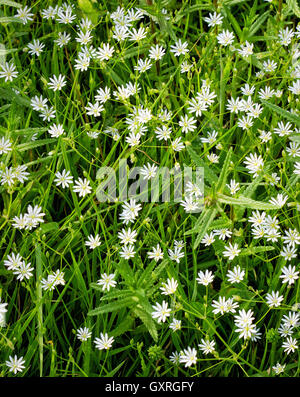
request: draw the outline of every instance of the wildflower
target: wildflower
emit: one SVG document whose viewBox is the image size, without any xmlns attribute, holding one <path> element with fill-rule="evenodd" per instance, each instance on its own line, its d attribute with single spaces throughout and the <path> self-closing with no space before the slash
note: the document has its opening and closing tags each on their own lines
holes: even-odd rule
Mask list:
<svg viewBox="0 0 300 397">
<path fill-rule="evenodd" d="M 215 343 L 215 341 L 209 341 L 209 339 L 201 339 L 200 344 L 198 344 L 198 346 L 202 352 L 206 355 L 210 353 L 214 353 L 215 351 L 215 347 L 214 349 Z"/>
<path fill-rule="evenodd" d="M 9 139 L 5 139 L 3 136 L 0 140 L 0 155 L 2 154 L 6 154 L 12 150 L 11 146 L 12 144 L 12 143 Z"/>
<path fill-rule="evenodd" d="M 170 322 L 169 328 L 173 330 L 173 332 L 177 332 L 176 331 L 181 329 L 181 320 L 178 320 L 174 318 L 171 323 Z"/>
<path fill-rule="evenodd" d="M 5 80 L 5 82 L 10 81 L 17 77 L 18 73 L 15 66 L 12 62 L 9 63 L 7 62 L 0 64 L 1 71 L 0 69 L 0 78 L 4 78 Z"/>
<path fill-rule="evenodd" d="M 60 74 L 59 75 L 57 78 L 54 74 L 52 78 L 50 78 L 48 85 L 50 89 L 51 89 L 54 91 L 59 91 L 66 85 L 65 76 L 64 76 Z"/>
<path fill-rule="evenodd" d="M 248 57 L 248 56 L 253 54 L 253 48 L 254 44 L 247 41 L 246 41 L 244 45 L 242 45 L 240 49 L 237 49 L 237 51 L 240 55 L 244 57 Z"/>
<path fill-rule="evenodd" d="M 209 27 L 212 27 L 223 24 L 222 23 L 223 17 L 222 15 L 215 12 L 212 14 L 213 13 L 209 13 L 209 17 L 204 17 L 204 21 L 207 22 Z"/>
<path fill-rule="evenodd" d="M 290 266 L 284 266 L 281 271 L 282 274 L 278 277 L 282 278 L 282 282 L 285 283 L 289 283 L 287 284 L 292 285 L 299 277 L 299 271 L 296 271 L 296 267 L 294 266 L 288 265 Z"/>
<path fill-rule="evenodd" d="M 157 170 L 157 165 L 156 167 L 153 163 L 151 166 L 149 162 L 148 164 L 143 166 L 140 170 L 140 173 L 144 176 L 144 180 L 148 180 L 155 177 Z"/>
<path fill-rule="evenodd" d="M 280 375 L 279 374 L 284 372 L 286 365 L 287 364 L 280 364 L 279 362 L 274 366 L 272 368 L 276 375 Z"/>
<path fill-rule="evenodd" d="M 121 232 L 118 232 L 118 236 L 121 241 L 121 244 L 127 245 L 128 244 L 132 244 L 137 241 L 136 240 L 137 232 L 133 230 L 130 229 L 132 228 L 128 228 L 128 230 L 126 230 L 123 228 Z"/>
<path fill-rule="evenodd" d="M 223 30 L 217 37 L 217 39 L 218 43 L 224 46 L 227 46 L 233 43 L 234 39 L 234 34 L 231 32 L 227 30 Z"/>
<path fill-rule="evenodd" d="M 203 285 L 206 286 L 213 282 L 214 278 L 214 276 L 212 272 L 208 270 L 204 271 L 206 272 L 200 271 L 198 273 L 198 278 L 197 276 L 196 280 L 198 283 Z"/>
<path fill-rule="evenodd" d="M 10 356 L 9 355 L 9 359 L 5 362 L 6 365 L 9 369 L 9 371 L 14 373 L 15 374 L 16 374 L 23 371 L 25 367 L 24 365 L 25 363 L 25 359 L 24 361 L 23 357 L 18 358 L 16 354 L 14 357 Z"/>
<path fill-rule="evenodd" d="M 259 154 L 259 157 L 256 153 L 252 154 L 252 152 L 250 155 L 246 157 L 244 163 L 249 171 L 250 174 L 253 174 L 253 177 L 256 177 L 261 170 L 263 169 L 264 163 L 264 162 L 261 156 Z"/>
<path fill-rule="evenodd" d="M 177 56 L 184 55 L 189 51 L 187 47 L 188 47 L 188 43 L 186 42 L 182 42 L 181 39 L 180 39 L 176 41 L 175 44 L 170 46 L 170 52 L 174 53 L 174 56 L 179 57 Z"/>
<path fill-rule="evenodd" d="M 31 10 L 32 9 L 27 6 L 25 6 L 17 9 L 17 15 L 16 13 L 15 17 L 21 19 L 22 23 L 25 24 L 29 21 L 31 21 L 34 19 L 32 18 L 34 14 L 33 14 L 30 12 Z"/>
<path fill-rule="evenodd" d="M 176 352 L 173 352 L 169 357 L 170 360 L 173 364 L 178 365 L 179 365 L 180 361 L 180 353 Z"/>
<path fill-rule="evenodd" d="M 115 276 L 115 274 L 111 274 L 107 275 L 108 274 L 104 273 L 101 276 L 101 277 L 97 282 L 98 285 L 102 285 L 102 290 L 105 291 L 105 290 L 109 291 L 111 289 L 109 288 L 113 288 L 116 286 L 117 282 L 113 280 Z"/>
<path fill-rule="evenodd" d="M 209 246 L 210 245 L 215 241 L 214 237 L 214 233 L 212 231 L 210 234 L 208 233 L 205 234 L 201 241 L 201 243 L 205 245 L 205 246 Z"/>
<path fill-rule="evenodd" d="M 237 182 L 233 179 L 231 179 L 229 184 L 226 184 L 226 185 L 229 189 L 231 194 L 234 195 L 240 188 L 239 183 Z"/>
<path fill-rule="evenodd" d="M 38 40 L 34 39 L 33 42 L 28 44 L 29 51 L 29 54 L 39 56 L 42 52 L 45 45 Z"/>
<path fill-rule="evenodd" d="M 179 263 L 181 258 L 184 257 L 184 253 L 182 251 L 181 253 L 181 248 L 175 246 L 174 249 L 175 250 L 168 249 L 169 256 L 171 260 L 176 261 L 178 263 Z"/>
<path fill-rule="evenodd" d="M 33 275 L 32 271 L 35 269 L 32 267 L 30 262 L 26 264 L 24 261 L 20 264 L 20 266 L 14 270 L 13 274 L 17 275 L 17 280 L 23 281 L 25 279 L 30 279 Z"/>
<path fill-rule="evenodd" d="M 285 260 L 292 260 L 292 259 L 297 257 L 297 252 L 296 248 L 290 247 L 292 246 L 284 246 L 282 251 L 280 253 L 281 256 L 284 257 Z"/>
<path fill-rule="evenodd" d="M 233 233 L 229 230 L 225 228 L 221 229 L 213 230 L 214 235 L 219 237 L 220 240 L 225 240 L 226 238 L 230 238 L 232 234 Z"/>
<path fill-rule="evenodd" d="M 59 124 L 54 124 L 48 129 L 48 133 L 54 138 L 57 138 L 62 135 L 64 134 L 64 130 L 63 125 Z"/>
<path fill-rule="evenodd" d="M 195 348 L 187 347 L 189 348 L 185 349 L 181 352 L 180 353 L 180 357 L 179 359 L 180 363 L 186 364 L 185 365 L 185 367 L 189 367 L 197 362 L 197 352 Z"/>
<path fill-rule="evenodd" d="M 269 307 L 276 307 L 280 306 L 280 305 L 284 298 L 283 296 L 279 296 L 279 292 L 277 291 L 272 291 L 272 292 L 267 294 L 265 298 L 266 298 L 266 301 Z"/>
<path fill-rule="evenodd" d="M 165 54 L 165 49 L 157 44 L 156 45 L 151 47 L 149 51 L 149 55 L 150 59 L 154 59 L 156 61 L 161 59 Z"/>
<path fill-rule="evenodd" d="M 286 352 L 288 354 L 295 351 L 297 349 L 298 349 L 297 341 L 296 339 L 291 337 L 287 337 L 285 341 L 283 342 L 282 347 L 284 348 L 284 352 Z"/>
<path fill-rule="evenodd" d="M 123 246 L 120 252 L 120 256 L 127 260 L 134 257 L 135 254 L 134 247 L 132 244 L 128 244 L 128 245 Z"/>
<path fill-rule="evenodd" d="M 114 47 L 110 47 L 109 44 L 105 44 L 105 42 L 98 50 L 96 54 L 96 56 L 100 61 L 109 60 L 113 55 L 114 51 Z"/>
<path fill-rule="evenodd" d="M 136 218 L 138 215 L 138 214 L 142 207 L 141 204 L 137 204 L 135 199 L 130 199 L 130 200 L 129 204 L 128 202 L 123 203 L 122 206 L 123 211 L 120 216 L 120 219 L 126 224 L 129 222 L 133 222 Z"/>
</svg>

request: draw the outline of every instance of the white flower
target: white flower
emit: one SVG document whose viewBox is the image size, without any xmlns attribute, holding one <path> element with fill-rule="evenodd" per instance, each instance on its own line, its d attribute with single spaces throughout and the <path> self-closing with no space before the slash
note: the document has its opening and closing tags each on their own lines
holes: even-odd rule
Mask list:
<svg viewBox="0 0 300 397">
<path fill-rule="evenodd" d="M 70 175 L 70 171 L 66 171 L 64 168 L 61 174 L 58 170 L 55 175 L 57 177 L 53 180 L 56 184 L 56 186 L 60 186 L 61 184 L 62 188 L 70 187 L 69 186 L 69 184 L 73 183 L 73 176 Z"/>
<path fill-rule="evenodd" d="M 62 135 L 64 134 L 64 130 L 63 125 L 59 124 L 53 124 L 48 130 L 48 132 L 52 137 L 57 138 Z"/>
<path fill-rule="evenodd" d="M 131 228 L 128 228 L 128 230 L 126 230 L 123 228 L 121 232 L 118 232 L 118 237 L 121 241 L 121 244 L 127 245 L 128 244 L 132 244 L 137 241 L 136 240 L 137 233 L 135 230 L 131 230 Z"/>
<path fill-rule="evenodd" d="M 82 327 L 84 328 L 79 328 L 76 333 L 77 338 L 81 341 L 86 341 L 91 337 L 92 333 L 87 327 Z"/>
<path fill-rule="evenodd" d="M 214 281 L 214 276 L 212 272 L 208 270 L 204 271 L 206 272 L 200 271 L 198 273 L 198 278 L 197 276 L 196 280 L 198 283 L 203 285 L 206 286 Z"/>
<path fill-rule="evenodd" d="M 101 61 L 108 60 L 112 57 L 114 52 L 114 48 L 109 46 L 108 42 L 107 44 L 104 43 L 102 47 L 103 48 L 99 48 L 96 54 L 97 58 L 99 58 Z"/>
<path fill-rule="evenodd" d="M 209 27 L 213 27 L 217 25 L 221 25 L 222 23 L 223 17 L 222 15 L 215 12 L 212 14 L 213 13 L 209 13 L 209 17 L 205 17 L 204 20 L 206 22 L 207 22 Z"/>
<path fill-rule="evenodd" d="M 295 351 L 297 349 L 298 349 L 297 341 L 296 339 L 291 337 L 287 337 L 285 341 L 284 343 L 283 341 L 282 347 L 284 348 L 284 352 L 286 352 L 288 354 Z"/>
<path fill-rule="evenodd" d="M 130 202 L 126 202 L 122 204 L 122 207 L 123 211 L 120 215 L 120 219 L 126 224 L 129 222 L 134 222 L 134 221 L 138 215 L 139 212 L 142 208 L 141 204 L 137 204 L 135 199 L 130 199 Z"/>
<path fill-rule="evenodd" d="M 227 30 L 223 30 L 217 37 L 217 39 L 218 43 L 224 46 L 227 46 L 233 43 L 234 39 L 234 34 L 231 32 Z"/>
<path fill-rule="evenodd" d="M 153 164 L 151 166 L 149 162 L 148 164 L 143 166 L 140 170 L 140 173 L 144 176 L 144 180 L 148 180 L 155 177 L 156 175 L 157 169 L 158 167 Z"/>
<path fill-rule="evenodd" d="M 0 71 L 0 78 L 5 78 L 5 82 L 10 81 L 17 77 L 18 73 L 15 69 L 16 69 L 15 65 L 11 62 L 10 63 L 6 62 L 0 65 L 1 70 Z"/>
<path fill-rule="evenodd" d="M 45 45 L 38 40 L 34 39 L 33 42 L 28 44 L 29 51 L 28 52 L 29 54 L 39 56 L 42 52 Z"/>
<path fill-rule="evenodd" d="M 201 339 L 200 344 L 198 344 L 198 346 L 202 352 L 206 355 L 210 353 L 213 353 L 215 350 L 214 345 L 215 347 L 215 341 L 209 341 L 209 339 Z"/>
<path fill-rule="evenodd" d="M 95 117 L 99 117 L 101 113 L 104 109 L 104 108 L 97 100 L 94 105 L 90 102 L 87 104 L 89 105 L 84 108 L 87 110 L 87 114 Z"/>
<path fill-rule="evenodd" d="M 115 276 L 115 274 L 111 274 L 107 275 L 108 274 L 104 273 L 101 276 L 101 277 L 97 282 L 98 285 L 102 285 L 102 290 L 105 291 L 105 290 L 109 291 L 111 289 L 109 288 L 113 288 L 116 286 L 117 282 L 113 280 Z"/>
<path fill-rule="evenodd" d="M 66 85 L 65 76 L 64 76 L 60 74 L 59 75 L 57 78 L 54 74 L 53 77 L 49 79 L 49 83 L 48 84 L 49 88 L 53 90 L 54 91 L 59 91 Z"/>
<path fill-rule="evenodd" d="M 173 332 L 177 332 L 176 331 L 181 329 L 181 320 L 178 320 L 174 318 L 172 322 L 170 323 L 169 328 L 173 330 Z"/>
<path fill-rule="evenodd" d="M 88 237 L 87 242 L 86 240 L 85 245 L 89 247 L 90 249 L 94 249 L 99 246 L 101 245 L 100 236 L 97 234 L 96 236 L 90 235 Z"/>
<path fill-rule="evenodd" d="M 20 18 L 22 20 L 23 24 L 25 24 L 29 21 L 31 21 L 34 19 L 32 18 L 34 14 L 31 13 L 31 8 L 25 6 L 17 9 L 17 13 L 15 16 L 16 18 Z"/>
<path fill-rule="evenodd" d="M 233 284 L 234 283 L 238 283 L 242 281 L 244 277 L 245 273 L 240 267 L 241 266 L 235 266 L 233 270 L 229 270 L 227 274 L 228 281 Z"/>
<path fill-rule="evenodd" d="M 226 249 L 223 252 L 223 254 L 224 256 L 229 258 L 229 260 L 235 259 L 233 258 L 237 256 L 238 256 L 241 251 L 238 247 L 238 244 L 235 243 L 233 246 L 230 242 L 228 246 L 223 247 Z"/>
<path fill-rule="evenodd" d="M 279 374 L 284 372 L 286 365 L 287 364 L 280 364 L 279 362 L 274 366 L 272 368 L 276 375 L 280 375 Z"/>
<path fill-rule="evenodd" d="M 181 258 L 184 257 L 184 252 L 181 252 L 181 248 L 176 246 L 175 245 L 174 250 L 168 249 L 169 256 L 171 260 L 176 261 L 178 263 L 179 263 Z"/>
<path fill-rule="evenodd" d="M 171 310 L 171 309 L 168 308 L 168 303 L 164 301 L 163 300 L 162 304 L 157 303 L 156 305 L 152 305 L 152 306 L 154 310 L 152 313 L 152 317 L 157 319 L 158 322 L 165 322 L 168 316 L 169 318 Z"/>
<path fill-rule="evenodd" d="M 79 197 L 85 197 L 86 195 L 91 193 L 92 189 L 90 185 L 90 183 L 85 177 L 84 179 L 80 178 L 79 179 L 75 181 L 75 183 L 73 187 L 73 191 L 79 194 Z"/>
<path fill-rule="evenodd" d="M 185 365 L 185 367 L 189 367 L 197 362 L 197 352 L 195 348 L 187 347 L 189 348 L 185 349 L 181 352 L 180 353 L 180 360 L 179 358 L 180 363 L 184 363 Z"/>
<path fill-rule="evenodd" d="M 156 61 L 161 59 L 165 54 L 165 49 L 157 44 L 156 45 L 151 47 L 149 51 L 149 57 L 152 59 L 156 60 Z"/>
<path fill-rule="evenodd" d="M 178 56 L 186 54 L 189 51 L 187 47 L 188 47 L 188 43 L 186 42 L 182 42 L 180 38 L 179 40 L 175 42 L 175 44 L 170 46 L 170 52 L 174 53 L 174 56 Z"/>
<path fill-rule="evenodd" d="M 0 140 L 0 155 L 2 154 L 6 154 L 12 150 L 11 146 L 12 144 L 12 143 L 9 139 L 5 139 L 3 136 Z"/>
<path fill-rule="evenodd" d="M 156 263 L 157 262 L 161 259 L 163 259 L 163 253 L 158 243 L 157 246 L 152 248 L 152 253 L 151 251 L 147 253 L 149 259 L 154 259 Z"/>
<path fill-rule="evenodd" d="M 253 177 L 256 177 L 260 171 L 262 171 L 264 164 L 263 158 L 255 153 L 251 153 L 250 155 L 246 157 L 244 163 L 249 171 L 250 174 L 253 174 Z"/>
<path fill-rule="evenodd" d="M 100 333 L 100 338 L 95 338 L 94 342 L 97 349 L 101 350 L 105 349 L 106 350 L 110 349 L 114 341 L 114 339 L 113 337 L 109 337 L 107 333 L 103 334 L 104 333 Z"/>
<path fill-rule="evenodd" d="M 120 252 L 120 256 L 127 260 L 135 256 L 134 246 L 132 244 L 128 244 L 123 246 Z"/>
<path fill-rule="evenodd" d="M 272 291 L 272 292 L 267 294 L 265 298 L 267 303 L 269 307 L 276 307 L 280 306 L 280 305 L 284 298 L 283 296 L 279 296 L 279 292 L 277 291 Z"/>
</svg>

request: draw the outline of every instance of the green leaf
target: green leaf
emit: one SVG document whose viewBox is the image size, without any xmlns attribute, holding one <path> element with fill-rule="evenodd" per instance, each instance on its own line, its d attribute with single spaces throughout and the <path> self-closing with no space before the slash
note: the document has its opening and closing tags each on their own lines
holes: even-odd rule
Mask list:
<svg viewBox="0 0 300 397">
<path fill-rule="evenodd" d="M 267 203 L 254 200 L 247 197 L 242 196 L 242 195 L 237 198 L 230 197 L 222 194 L 218 194 L 218 200 L 219 202 L 233 205 L 238 205 L 246 207 L 253 209 L 262 210 L 269 210 L 282 208 L 278 205 L 274 205 L 270 203 Z"/>
<path fill-rule="evenodd" d="M 274 111 L 291 122 L 296 124 L 299 128 L 300 126 L 300 120 L 299 116 L 296 115 L 286 110 L 285 110 L 278 106 L 274 104 L 272 104 L 264 100 L 260 101 L 271 110 Z"/>
<path fill-rule="evenodd" d="M 125 307 L 129 307 L 137 303 L 131 298 L 127 298 L 125 299 L 120 301 L 112 302 L 108 304 L 101 306 L 88 312 L 88 316 L 93 316 L 109 312 L 117 311 Z"/>
</svg>

